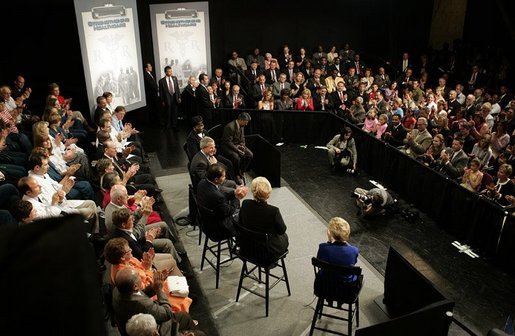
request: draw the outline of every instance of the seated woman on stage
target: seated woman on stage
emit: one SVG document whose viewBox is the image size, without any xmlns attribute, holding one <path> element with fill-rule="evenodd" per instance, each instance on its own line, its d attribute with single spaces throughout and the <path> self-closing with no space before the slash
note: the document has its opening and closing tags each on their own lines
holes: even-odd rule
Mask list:
<svg viewBox="0 0 515 336">
<path fill-rule="evenodd" d="M 122 269 L 129 267 L 134 268 L 140 276 L 141 284 L 141 288 L 146 288 L 151 286 L 154 278 L 154 269 L 153 264 L 154 253 L 152 249 L 144 253 L 142 261 L 132 256 L 132 251 L 129 247 L 127 240 L 123 238 L 112 238 L 107 243 L 104 249 L 104 255 L 107 261 L 112 264 L 111 269 L 111 280 L 114 285 L 116 274 Z M 168 282 L 164 281 L 162 290 L 166 293 L 173 312 L 180 311 L 188 312 L 192 301 L 189 297 L 172 296 L 168 287 Z M 180 270 L 176 266 L 171 268 L 173 269 L 160 271 L 168 275 L 183 276 Z"/>
<path fill-rule="evenodd" d="M 270 182 L 265 177 L 256 177 L 252 182 L 251 189 L 254 199 L 252 200 L 243 200 L 239 214 L 239 226 L 255 231 L 269 234 L 270 248 L 269 252 L 272 259 L 279 257 L 287 251 L 289 244 L 288 237 L 286 233 L 286 226 L 281 215 L 279 208 L 268 204 L 267 201 L 271 195 L 272 189 Z"/>
<path fill-rule="evenodd" d="M 356 247 L 349 244 L 348 241 L 350 234 L 350 224 L 341 217 L 334 217 L 330 219 L 327 230 L 328 241 L 320 244 L 317 254 L 317 258 L 328 263 L 344 266 L 353 266 L 357 263 L 357 259 L 359 254 L 359 249 Z"/>
</svg>

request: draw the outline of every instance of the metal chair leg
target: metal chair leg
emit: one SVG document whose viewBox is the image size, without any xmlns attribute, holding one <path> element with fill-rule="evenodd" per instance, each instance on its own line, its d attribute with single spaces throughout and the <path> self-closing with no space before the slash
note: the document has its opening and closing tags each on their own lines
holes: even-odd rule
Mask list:
<svg viewBox="0 0 515 336">
<path fill-rule="evenodd" d="M 284 276 L 287 289 L 289 297 L 290 295 L 291 297 L 291 293 L 289 281 L 288 277 L 285 263 L 284 258 L 281 258 L 282 267 Z"/>
<path fill-rule="evenodd" d="M 242 270 L 241 270 L 239 283 L 237 291 L 236 302 L 240 301 L 239 300 L 240 292 L 241 294 L 242 283 L 246 273 L 247 273 L 247 265 L 246 261 L 243 261 Z"/>
<path fill-rule="evenodd" d="M 221 248 L 221 242 L 218 242 L 217 245 L 217 254 L 216 259 L 217 257 L 216 270 L 216 287 L 218 290 L 219 284 L 219 276 L 220 266 Z"/>
<path fill-rule="evenodd" d="M 205 257 L 206 259 L 206 254 L 208 246 L 208 241 L 209 239 L 206 234 L 205 241 L 202 256 L 201 265 L 200 270 L 202 271 L 203 269 L 204 263 Z"/>
<path fill-rule="evenodd" d="M 266 276 L 265 274 L 266 280 L 265 296 L 266 306 L 266 317 L 270 316 L 269 315 L 269 292 L 270 288 L 269 287 L 270 283 L 269 282 L 269 277 L 270 271 L 267 267 L 265 270 Z"/>
</svg>

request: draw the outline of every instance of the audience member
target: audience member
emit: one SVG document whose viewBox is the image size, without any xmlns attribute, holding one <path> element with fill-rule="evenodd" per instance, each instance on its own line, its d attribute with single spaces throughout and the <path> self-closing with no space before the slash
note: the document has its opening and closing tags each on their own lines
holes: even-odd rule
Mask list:
<svg viewBox="0 0 515 336">
<path fill-rule="evenodd" d="M 159 329 L 161 335 L 172 335 L 172 323 L 177 322 L 179 331 L 196 329 L 196 321 L 192 320 L 188 313 L 180 312 L 172 312 L 168 299 L 162 290 L 163 284 L 166 278 L 164 274 L 160 272 L 156 273 L 151 288 L 153 294 L 157 295 L 157 300 L 153 301 L 143 290 L 138 272 L 129 266 L 119 271 L 116 276 L 115 281 L 116 288 L 113 293 L 113 306 L 118 328 L 122 336 L 128 335 L 125 327 L 129 319 L 134 315 L 140 313 L 148 314 L 152 315 L 160 326 Z"/>
</svg>

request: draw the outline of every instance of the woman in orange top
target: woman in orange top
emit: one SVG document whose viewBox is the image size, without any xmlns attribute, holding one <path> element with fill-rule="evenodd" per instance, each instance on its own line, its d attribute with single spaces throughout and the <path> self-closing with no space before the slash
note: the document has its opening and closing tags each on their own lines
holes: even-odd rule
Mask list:
<svg viewBox="0 0 515 336">
<path fill-rule="evenodd" d="M 113 238 L 108 241 L 104 249 L 104 255 L 106 260 L 112 264 L 111 271 L 111 280 L 113 285 L 117 272 L 126 267 L 131 267 L 135 269 L 140 276 L 141 284 L 141 288 L 147 288 L 152 284 L 154 277 L 154 271 L 152 264 L 155 253 L 152 249 L 144 253 L 142 262 L 136 258 L 133 257 L 127 241 L 123 238 Z M 163 285 L 163 290 L 167 296 L 173 312 L 179 311 L 188 312 L 192 301 L 189 297 L 172 296 L 168 287 L 168 283 L 166 280 Z M 167 273 L 164 275 L 172 275 L 183 276 L 180 270 L 176 267 L 169 270 L 161 271 Z"/>
</svg>

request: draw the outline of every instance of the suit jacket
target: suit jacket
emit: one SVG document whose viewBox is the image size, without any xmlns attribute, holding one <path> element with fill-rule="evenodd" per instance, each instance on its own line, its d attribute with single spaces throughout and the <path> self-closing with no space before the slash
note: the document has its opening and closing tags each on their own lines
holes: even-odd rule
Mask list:
<svg viewBox="0 0 515 336">
<path fill-rule="evenodd" d="M 260 84 L 256 83 L 251 87 L 250 92 L 251 97 L 253 98 L 256 103 L 256 107 L 258 101 L 262 100 L 263 96 Z M 265 84 L 265 90 L 271 87 L 270 86 L 270 85 L 266 83 Z"/>
<path fill-rule="evenodd" d="M 283 254 L 288 248 L 289 243 L 287 234 L 286 233 L 286 226 L 281 215 L 279 208 L 262 202 L 258 202 L 254 200 L 243 200 L 239 215 L 239 226 L 258 232 L 267 233 L 269 237 L 270 249 L 268 252 L 275 258 Z"/>
<path fill-rule="evenodd" d="M 457 178 L 463 175 L 464 169 L 467 165 L 469 159 L 466 153 L 462 150 L 452 154 L 451 158 L 447 163 L 443 165 L 444 172 L 453 178 Z M 452 148 L 447 148 L 445 151 L 452 152 Z"/>
<path fill-rule="evenodd" d="M 190 118 L 193 116 L 197 115 L 196 88 L 194 91 L 192 86 L 188 84 L 183 90 L 181 94 L 181 107 L 184 112 L 184 116 L 188 117 L 188 123 L 190 122 Z"/>
<path fill-rule="evenodd" d="M 125 231 L 119 229 L 115 227 L 111 233 L 110 238 L 122 238 L 126 239 L 132 251 L 132 255 L 138 259 L 142 261 L 143 253 L 147 251 L 154 246 L 152 243 L 146 240 L 145 236 L 139 238 L 139 239 L 135 240 Z"/>
<path fill-rule="evenodd" d="M 180 90 L 177 78 L 176 76 L 172 76 L 172 80 L 174 88 L 174 92 L 172 96 L 169 91 L 168 82 L 168 78 L 165 76 L 159 80 L 159 93 L 161 100 L 165 105 L 166 106 L 170 106 L 174 104 L 178 104 L 180 100 Z"/>
<path fill-rule="evenodd" d="M 395 128 L 393 124 L 389 124 L 384 134 L 383 133 L 382 138 L 384 141 L 395 147 L 398 147 L 403 145 L 403 141 L 406 137 L 407 132 L 405 128 L 400 124 L 396 127 Z M 385 136 L 385 134 L 386 133 L 390 132 L 390 136 Z"/>
<path fill-rule="evenodd" d="M 247 78 L 251 84 L 251 85 L 254 84 L 259 75 L 262 74 L 262 70 L 259 69 L 259 68 L 254 71 L 257 73 L 253 74 L 253 70 L 250 68 L 248 68 L 244 73 Z"/>
<path fill-rule="evenodd" d="M 418 155 L 425 153 L 427 149 L 428 149 L 432 142 L 432 137 L 427 129 L 421 132 L 417 129 L 412 130 L 413 138 L 413 142 L 407 144 L 407 148 L 410 150 L 409 155 L 414 158 Z"/>
<path fill-rule="evenodd" d="M 278 81 L 272 84 L 272 92 L 275 98 L 280 98 L 281 86 L 282 83 L 285 89 L 290 89 L 290 84 L 289 82 L 281 83 Z"/>
<path fill-rule="evenodd" d="M 294 67 L 292 70 L 292 74 L 290 74 L 290 69 L 286 68 L 281 71 L 286 74 L 287 78 L 287 82 L 291 83 L 294 79 L 295 75 L 299 70 L 298 68 Z"/>
<path fill-rule="evenodd" d="M 334 107 L 333 97 L 332 97 L 330 93 L 326 93 L 325 98 L 326 102 L 322 108 L 322 102 L 321 97 L 320 95 L 315 93 L 313 96 L 314 106 L 315 111 L 332 111 Z"/>
<path fill-rule="evenodd" d="M 234 101 L 234 95 L 232 94 L 228 94 L 230 95 L 225 96 L 224 101 L 224 106 L 227 108 L 238 109 L 245 108 L 245 100 L 243 95 L 242 94 L 238 94 L 237 97 L 238 98 L 241 100 L 238 104 L 239 105 L 235 106 Z"/>
<path fill-rule="evenodd" d="M 357 247 L 342 242 L 338 242 L 330 243 L 326 242 L 319 245 L 319 249 L 317 253 L 317 258 L 326 262 L 343 266 L 352 266 L 356 264 L 359 253 L 359 251 Z"/>
<path fill-rule="evenodd" d="M 271 70 L 273 69 L 268 69 L 264 71 L 265 79 L 266 77 L 266 82 L 267 84 L 272 85 L 274 82 L 272 78 L 272 72 L 275 72 L 275 77 L 276 81 L 278 80 L 280 73 L 281 72 L 277 69 Z"/>
<path fill-rule="evenodd" d="M 144 71 L 144 85 L 147 96 L 149 98 L 156 99 L 159 95 L 159 88 L 155 78 L 146 71 Z"/>
<path fill-rule="evenodd" d="M 209 226 L 206 230 L 226 237 L 227 232 L 234 234 L 234 221 L 232 216 L 236 210 L 234 203 L 229 201 L 235 199 L 234 193 L 224 195 L 217 186 L 216 186 L 205 178 L 198 183 L 197 190 L 197 202 L 200 208 L 200 212 L 205 219 L 205 224 L 209 224 Z"/>
<path fill-rule="evenodd" d="M 205 131 L 202 135 L 202 137 L 198 137 L 200 136 L 192 130 L 188 135 L 187 139 L 186 140 L 188 157 L 193 158 L 200 150 L 200 139 L 208 134 Z"/>
<path fill-rule="evenodd" d="M 105 108 L 106 109 L 102 109 L 98 107 L 95 109 L 94 116 L 94 120 L 97 126 L 98 126 L 100 122 L 101 116 L 104 112 L 105 111 L 109 111 L 109 109 Z"/>
<path fill-rule="evenodd" d="M 228 123 L 224 128 L 221 142 L 221 146 L 222 152 L 238 152 L 237 145 L 241 144 L 245 144 L 244 132 L 244 128 L 238 126 L 237 119 L 233 121 Z"/>
<path fill-rule="evenodd" d="M 378 74 L 377 73 L 374 77 L 374 83 L 376 83 L 380 89 L 385 89 L 390 87 L 391 83 L 391 82 L 390 78 L 388 74 L 384 74 L 384 77 Z"/>
<path fill-rule="evenodd" d="M 210 164 L 205 154 L 200 150 L 192 157 L 189 168 L 192 179 L 194 190 L 197 186 L 201 180 L 206 178 L 206 174 Z"/>
<path fill-rule="evenodd" d="M 163 290 L 156 293 L 157 297 L 156 301 L 153 300 L 143 292 L 126 294 L 121 294 L 116 287 L 113 292 L 113 307 L 116 321 L 120 332 L 122 336 L 127 335 L 125 327 L 128 320 L 134 315 L 140 313 L 152 315 L 159 326 L 159 335 L 171 335 L 172 323 L 175 320 L 167 297 Z"/>
<path fill-rule="evenodd" d="M 212 109 L 213 105 L 210 99 L 209 94 L 206 88 L 201 84 L 197 87 L 195 93 L 197 104 L 198 111 L 201 116 L 205 117 L 207 114 Z"/>
</svg>

